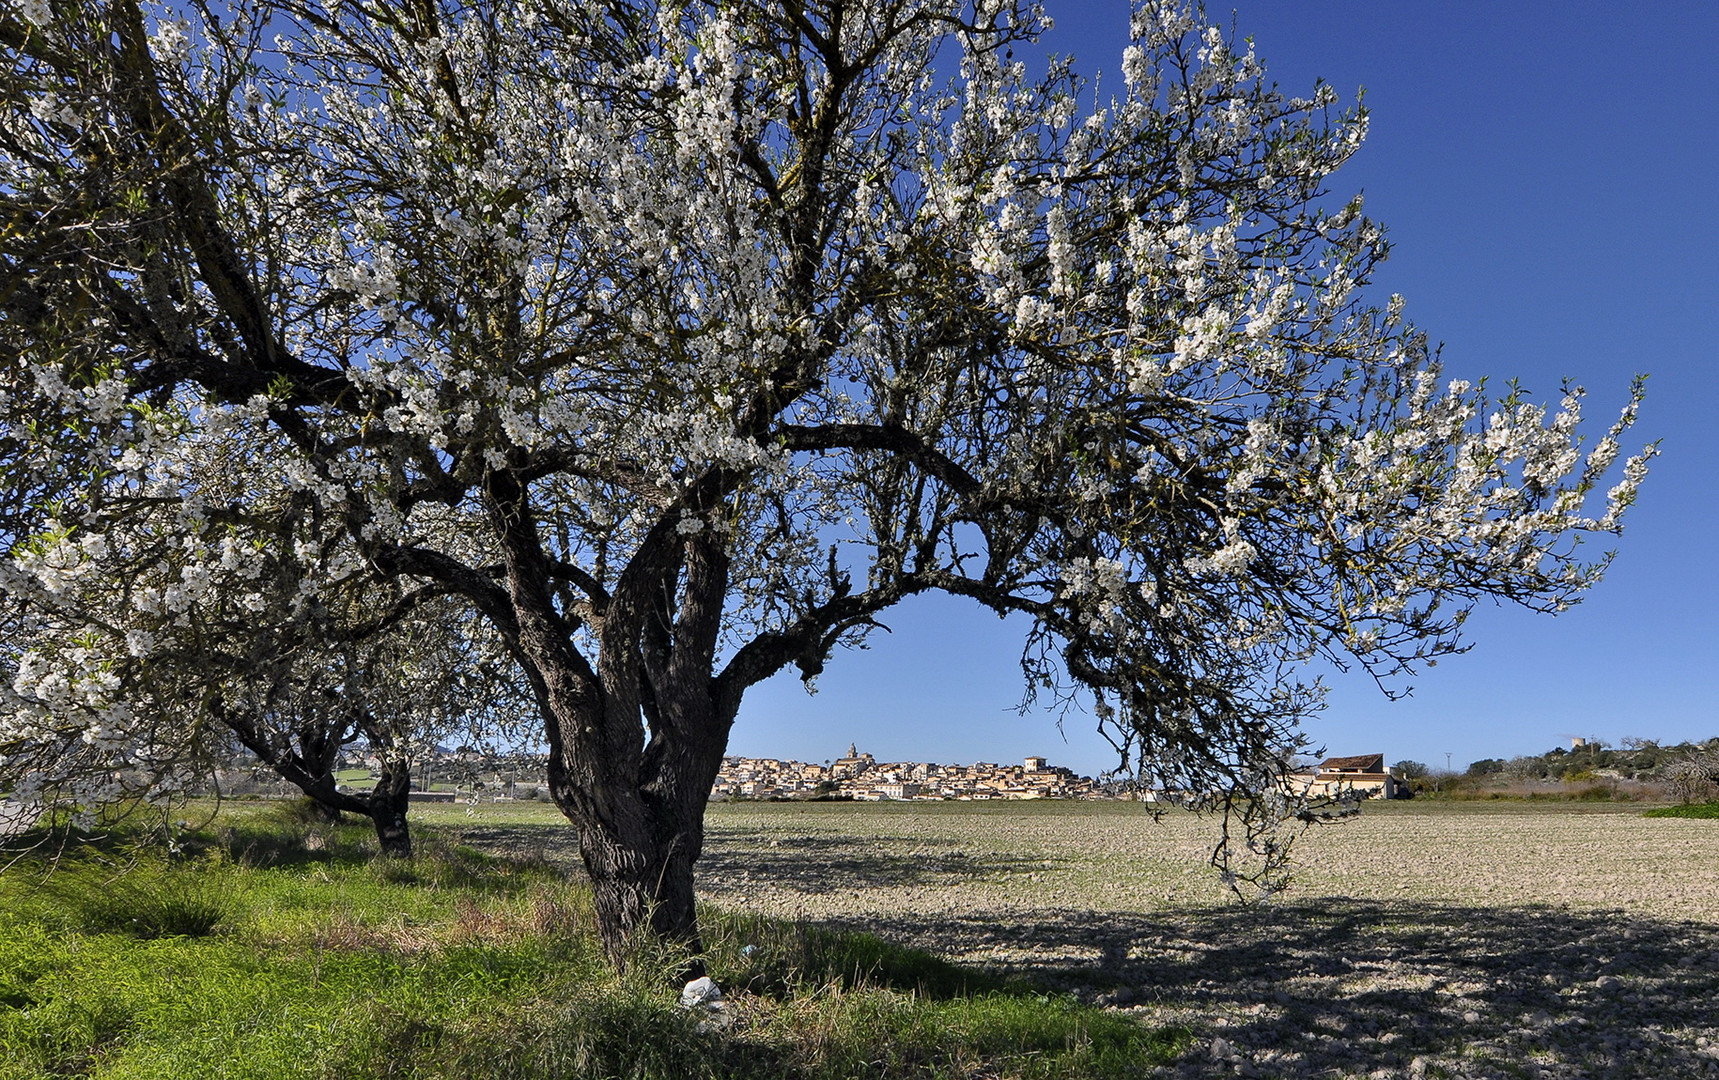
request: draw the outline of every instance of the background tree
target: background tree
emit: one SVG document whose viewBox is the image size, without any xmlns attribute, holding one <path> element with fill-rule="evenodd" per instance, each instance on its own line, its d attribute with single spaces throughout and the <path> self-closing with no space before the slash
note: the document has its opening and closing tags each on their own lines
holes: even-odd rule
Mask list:
<svg viewBox="0 0 1719 1080">
<path fill-rule="evenodd" d="M 1294 676 L 1314 656 L 1394 679 L 1459 646 L 1463 616 L 1483 597 L 1557 611 L 1597 580 L 1606 560 L 1577 558 L 1580 533 L 1615 530 L 1647 466 L 1632 457 L 1602 507 L 1589 507 L 1636 406 L 1584 449 L 1575 388 L 1554 409 L 1448 381 L 1396 297 L 1375 306 L 1363 289 L 1387 246 L 1358 201 L 1327 203 L 1325 181 L 1362 143 L 1365 113 L 1338 113 L 1329 87 L 1292 99 L 1265 82 L 1252 49 L 1171 4 L 1140 7 L 1118 86 L 1100 93 L 1061 64 L 1031 80 L 1013 53 L 1043 22 L 1030 4 L 989 0 L 744 0 L 718 4 L 393 2 L 141 10 L 133 0 L 32 0 L 0 17 L 5 49 L 3 315 L 26 408 L 89 463 L 89 489 L 12 553 L 5 587 L 68 644 L 22 656 L 10 730 L 90 731 L 159 655 L 196 656 L 197 612 L 246 601 L 248 578 L 291 563 L 306 603 L 355 579 L 437 590 L 485 621 L 523 673 L 548 745 L 550 793 L 577 827 L 604 939 L 617 961 L 641 929 L 697 944 L 692 881 L 707 795 L 747 688 L 790 666 L 808 680 L 903 597 L 940 590 L 1028 620 L 1027 693 L 1087 694 L 1102 726 L 1145 781 L 1242 814 L 1249 845 L 1275 858 L 1289 804 L 1277 787 L 1320 692 Z M 94 617 L 79 575 L 105 580 L 114 551 L 178 578 Z M 127 754 L 163 734 L 122 716 L 100 736 Z M 290 525 L 246 506 L 297 499 Z M 164 506 L 177 516 L 165 537 L 137 531 Z M 154 636 L 142 656 L 124 646 L 140 618 Z"/>
<path fill-rule="evenodd" d="M 371 820 L 383 855 L 411 857 L 408 813 L 413 765 L 433 755 L 438 744 L 513 746 L 530 735 L 519 731 L 519 720 L 530 715 L 530 702 L 517 693 L 522 685 L 510 660 L 468 629 L 445 599 L 410 595 L 349 615 L 348 621 L 331 626 L 327 610 L 316 611 L 309 626 L 292 626 L 289 640 L 257 641 L 258 635 L 236 635 L 220 646 L 222 665 L 199 664 L 199 685 L 185 687 L 185 700 L 202 702 L 215 722 L 275 773 L 296 786 L 331 818 L 350 811 Z M 370 788 L 336 783 L 340 753 L 357 748 L 376 763 Z M 231 653 L 235 639 L 250 647 Z"/>
</svg>

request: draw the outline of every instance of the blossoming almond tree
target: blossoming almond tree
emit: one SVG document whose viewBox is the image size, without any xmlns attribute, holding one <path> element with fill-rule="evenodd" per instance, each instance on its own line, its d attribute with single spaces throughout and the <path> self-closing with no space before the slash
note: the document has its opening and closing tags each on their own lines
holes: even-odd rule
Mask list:
<svg viewBox="0 0 1719 1080">
<path fill-rule="evenodd" d="M 1139 6 L 1117 85 L 1082 83 L 1061 61 L 1033 80 L 1012 52 L 1046 25 L 1035 6 L 1013 0 L 766 0 L 514 4 L 428 0 L 140 8 L 136 0 L 30 0 L 0 17 L 7 58 L 0 259 L 13 491 L 64 493 L 40 528 L 13 538 L 4 585 L 53 646 L 22 655 L 4 743 L 20 748 L 88 737 L 159 789 L 157 711 L 128 708 L 126 690 L 195 655 L 208 610 L 247 602 L 257 577 L 291 572 L 296 600 L 255 612 L 266 623 L 349 587 L 427 590 L 480 617 L 522 673 L 549 749 L 549 789 L 577 829 L 604 940 L 618 962 L 636 931 L 697 943 L 693 882 L 706 798 L 747 688 L 791 666 L 808 680 L 903 597 L 938 590 L 1029 621 L 1028 688 L 1087 692 L 1106 731 L 1151 782 L 1217 806 L 1249 794 L 1250 839 L 1270 854 L 1297 722 L 1319 699 L 1293 672 L 1316 656 L 1392 678 L 1458 646 L 1463 615 L 1484 597 L 1555 611 L 1596 581 L 1607 560 L 1578 558 L 1582 533 L 1617 530 L 1651 451 L 1629 459 L 1599 504 L 1639 397 L 1589 446 L 1579 433 L 1580 390 L 1550 408 L 1445 377 L 1397 298 L 1375 305 L 1363 290 L 1387 246 L 1359 204 L 1327 201 L 1326 180 L 1362 144 L 1366 114 L 1275 90 L 1250 49 L 1174 3 Z M 126 559 L 152 584 L 127 596 Z"/>
</svg>

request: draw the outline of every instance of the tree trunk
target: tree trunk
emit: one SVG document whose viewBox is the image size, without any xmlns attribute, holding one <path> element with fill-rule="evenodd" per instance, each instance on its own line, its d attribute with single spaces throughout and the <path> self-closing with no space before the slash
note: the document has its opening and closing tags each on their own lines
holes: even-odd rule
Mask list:
<svg viewBox="0 0 1719 1080">
<path fill-rule="evenodd" d="M 703 975 L 702 944 L 697 925 L 693 868 L 702 851 L 704 819 L 709 793 L 721 764 L 731 718 L 720 715 L 712 696 L 707 650 L 686 647 L 692 602 L 683 603 L 676 626 L 680 648 L 646 678 L 653 688 L 648 704 L 627 702 L 622 694 L 605 695 L 603 706 L 608 731 L 624 730 L 627 710 L 632 710 L 632 731 L 638 732 L 641 711 L 647 720 L 648 739 L 624 769 L 568 769 L 551 788 L 563 810 L 580 828 L 582 856 L 594 885 L 598 932 L 611 961 L 622 968 L 643 934 L 683 950 L 687 961 L 671 974 L 679 981 Z M 586 790 L 570 800 L 559 797 L 572 776 L 585 781 Z"/>
<path fill-rule="evenodd" d="M 403 808 L 396 808 L 389 806 L 375 806 L 371 813 L 379 844 L 381 854 L 385 857 L 411 859 L 414 853 L 406 813 Z"/>
<path fill-rule="evenodd" d="M 636 784 L 616 784 L 605 769 L 573 768 L 553 747 L 550 762 L 550 790 L 558 806 L 578 828 L 582 859 L 593 885 L 597 931 L 609 960 L 621 970 L 645 936 L 684 951 L 686 963 L 669 974 L 680 981 L 703 974 L 702 941 L 698 930 L 693 868 L 702 851 L 705 808 L 726 744 L 726 724 L 711 726 L 663 727 L 649 743 Z"/>
<path fill-rule="evenodd" d="M 683 978 L 703 973 L 692 869 L 701 852 L 705 809 L 735 710 L 717 708 L 713 669 L 727 584 L 728 556 L 713 531 L 684 539 L 668 517 L 654 526 L 604 602 L 594 665 L 574 647 L 568 623 L 549 586 L 551 573 L 525 490 L 510 471 L 489 473 L 485 483 L 506 569 L 509 625 L 541 711 L 549 747 L 548 778 L 551 796 L 578 831 L 581 856 L 592 883 L 598 936 L 612 965 L 622 970 L 647 936 L 682 950 L 687 962 L 674 974 Z"/>
<path fill-rule="evenodd" d="M 374 824 L 381 852 L 386 857 L 410 859 L 414 854 L 407 820 L 410 786 L 410 767 L 406 761 L 384 762 L 380 774 L 369 796 L 369 814 Z"/>
<path fill-rule="evenodd" d="M 306 797 L 308 804 L 323 823 L 334 825 L 344 824 L 345 819 L 340 807 L 331 804 L 314 793 L 307 793 Z"/>
<path fill-rule="evenodd" d="M 239 718 L 223 716 L 223 720 L 234 733 L 280 776 L 300 788 L 329 822 L 339 823 L 343 811 L 367 816 L 374 824 L 381 853 L 385 856 L 410 859 L 413 855 L 407 815 L 409 807 L 410 765 L 403 759 L 385 760 L 373 789 L 367 795 L 340 791 L 327 761 L 307 754 L 282 754 L 274 744 L 258 735 L 254 729 Z"/>
<path fill-rule="evenodd" d="M 680 814 L 676 823 L 665 814 L 649 837 L 629 844 L 606 830 L 581 830 L 581 855 L 593 885 L 597 930 L 608 957 L 619 968 L 623 968 L 644 936 L 686 951 L 686 964 L 675 977 L 682 980 L 703 974 L 702 943 L 697 924 L 693 868 L 702 840 L 702 807 L 695 815 Z"/>
</svg>

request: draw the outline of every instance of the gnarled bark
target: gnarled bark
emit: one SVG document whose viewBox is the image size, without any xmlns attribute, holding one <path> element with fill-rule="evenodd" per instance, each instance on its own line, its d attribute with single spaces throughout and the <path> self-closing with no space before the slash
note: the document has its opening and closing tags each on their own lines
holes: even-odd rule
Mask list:
<svg viewBox="0 0 1719 1080">
<path fill-rule="evenodd" d="M 688 978 L 702 973 L 702 943 L 697 924 L 693 868 L 702 851 L 706 799 L 720 766 L 727 731 L 724 723 L 719 735 L 707 730 L 705 738 L 657 746 L 652 774 L 641 784 L 619 789 L 590 781 L 602 771 L 573 767 L 562 752 L 551 753 L 550 790 L 557 804 L 578 828 L 582 860 L 593 883 L 598 934 L 611 961 L 622 967 L 641 934 L 684 947 L 689 955 Z"/>
<path fill-rule="evenodd" d="M 368 807 L 368 814 L 374 825 L 380 850 L 384 856 L 410 859 L 414 853 L 407 820 L 410 785 L 410 765 L 404 760 L 384 761 L 381 774 L 364 800 Z"/>
</svg>

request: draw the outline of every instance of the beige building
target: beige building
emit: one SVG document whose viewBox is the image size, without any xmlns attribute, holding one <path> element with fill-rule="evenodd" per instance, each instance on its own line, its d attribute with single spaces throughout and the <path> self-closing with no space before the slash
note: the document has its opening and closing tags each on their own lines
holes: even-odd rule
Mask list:
<svg viewBox="0 0 1719 1080">
<path fill-rule="evenodd" d="M 1409 788 L 1392 770 L 1384 765 L 1382 753 L 1375 754 L 1328 758 L 1319 764 L 1313 772 L 1294 773 L 1285 779 L 1295 792 L 1317 797 L 1339 797 L 1345 795 L 1391 799 L 1407 797 Z"/>
</svg>

